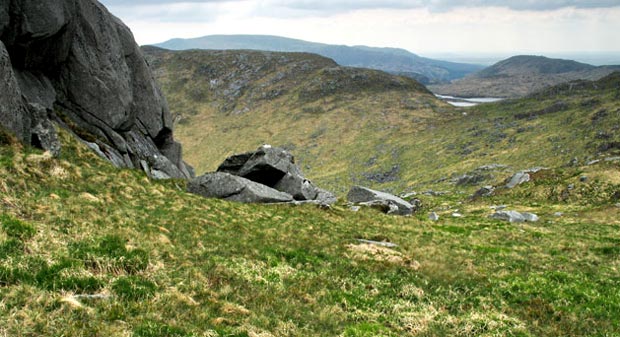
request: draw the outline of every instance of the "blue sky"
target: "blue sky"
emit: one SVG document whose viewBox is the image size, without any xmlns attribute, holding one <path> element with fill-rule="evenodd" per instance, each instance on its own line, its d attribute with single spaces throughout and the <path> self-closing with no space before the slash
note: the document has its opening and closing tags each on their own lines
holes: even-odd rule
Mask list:
<svg viewBox="0 0 620 337">
<path fill-rule="evenodd" d="M 258 34 L 277 35 L 324 43 L 400 47 L 420 54 L 437 53 L 500 53 L 509 54 L 524 53 L 601 52 L 620 52 L 620 0 L 595 0 L 591 1 L 561 0 L 536 1 L 532 0 L 511 1 L 457 0 L 341 0 L 321 1 L 299 0 L 208 0 L 204 1 L 148 0 L 100 0 L 114 14 L 122 19 L 131 28 L 139 44 L 158 43 L 174 37 L 186 38 L 215 34 Z"/>
</svg>

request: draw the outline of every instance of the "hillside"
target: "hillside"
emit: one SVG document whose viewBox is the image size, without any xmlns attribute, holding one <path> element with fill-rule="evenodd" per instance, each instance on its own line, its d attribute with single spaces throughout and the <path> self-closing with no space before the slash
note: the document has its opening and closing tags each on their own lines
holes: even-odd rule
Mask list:
<svg viewBox="0 0 620 337">
<path fill-rule="evenodd" d="M 318 54 L 335 60 L 339 65 L 375 69 L 408 76 L 426 83 L 442 82 L 463 77 L 484 67 L 476 65 L 450 62 L 421 57 L 403 49 L 393 48 L 381 48 L 357 46 L 331 45 L 275 36 L 253 35 L 212 35 L 190 39 L 174 39 L 155 45 L 164 48 L 174 50 L 201 49 L 223 50 L 236 49 L 243 49 L 286 52 L 304 52 Z"/>
<path fill-rule="evenodd" d="M 196 167 L 197 174 L 213 170 L 229 155 L 253 149 L 265 143 L 288 148 L 294 152 L 311 178 L 344 191 L 352 182 L 369 183 L 398 180 L 401 149 L 392 145 L 394 139 L 409 136 L 455 113 L 447 104 L 438 100 L 416 81 L 374 70 L 340 67 L 331 60 L 314 54 L 247 51 L 167 51 L 145 46 L 144 51 L 176 115 L 176 136 L 184 145 L 185 158 Z"/>
<path fill-rule="evenodd" d="M 610 160 L 588 165 L 580 159 L 573 167 L 560 167 L 574 142 L 590 132 L 613 130 L 620 122 L 616 77 L 604 91 L 596 92 L 598 85 L 584 83 L 568 111 L 536 115 L 523 124 L 525 131 L 515 129 L 521 120 L 511 114 L 536 107 L 536 100 L 517 102 L 508 106 L 490 106 L 476 112 L 479 121 L 505 126 L 509 141 L 496 140 L 461 160 L 462 170 L 476 160 L 490 161 L 501 157 L 516 168 L 528 163 L 522 159 L 536 155 L 536 146 L 555 145 L 546 158 L 553 168 L 535 175 L 531 182 L 473 201 L 453 185 L 447 194 L 419 195 L 423 207 L 415 217 L 390 217 L 368 208 L 355 212 L 342 202 L 327 210 L 310 205 L 247 205 L 206 199 L 183 192 L 184 181 L 153 181 L 140 171 L 114 168 L 65 131 L 58 131 L 63 151 L 58 159 L 18 143 L 12 135 L 0 134 L 0 336 L 182 336 L 482 336 L 602 336 L 620 334 L 618 250 L 620 228 L 619 163 Z M 470 124 L 453 123 L 434 129 L 435 141 L 416 146 L 418 174 L 431 178 L 430 167 L 442 168 L 451 152 L 481 145 L 488 129 L 472 129 Z M 538 214 L 542 219 L 535 223 L 512 224 L 488 218 L 495 204 Z M 558 123 L 568 122 L 569 127 L 582 126 L 582 133 L 564 138 Z M 566 99 L 567 90 L 560 88 L 545 99 Z M 398 247 L 359 243 L 359 239 L 391 242 Z M 431 210 L 440 214 L 437 223 L 427 219 Z M 611 134 L 607 140 L 590 138 L 587 142 L 608 142 L 618 136 Z M 533 137 L 542 128 L 547 137 Z M 430 186 L 444 188 L 438 181 Z M 450 143 L 459 138 L 467 143 Z"/>
<path fill-rule="evenodd" d="M 185 145 L 185 158 L 196 167 L 198 173 L 214 170 L 227 156 L 253 149 L 264 143 L 290 148 L 301 162 L 305 174 L 320 186 L 328 187 L 341 195 L 354 183 L 400 192 L 430 188 L 438 180 L 448 187 L 453 178 L 469 173 L 479 167 L 496 163 L 510 166 L 506 171 L 515 171 L 536 166 L 556 166 L 558 162 L 567 163 L 575 157 L 584 162 L 598 157 L 598 148 L 606 140 L 613 143 L 617 133 L 603 123 L 595 125 L 589 122 L 597 111 L 608 111 L 609 125 L 614 125 L 618 103 L 613 89 L 588 89 L 487 105 L 465 110 L 468 116 L 427 94 L 413 82 L 379 73 L 369 72 L 366 76 L 374 73 L 373 86 L 364 87 L 347 84 L 346 92 L 335 84 L 353 78 L 343 71 L 368 72 L 364 70 L 332 68 L 329 60 L 313 55 L 231 51 L 225 52 L 206 51 L 172 52 L 158 49 L 145 51 L 164 92 L 177 115 L 177 136 Z M 212 69 L 211 74 L 198 74 L 198 69 Z M 500 177 L 497 171 L 490 176 Z"/>
<path fill-rule="evenodd" d="M 456 80 L 449 84 L 435 85 L 429 87 L 436 93 L 461 97 L 522 97 L 550 86 L 575 80 L 597 80 L 615 71 L 619 70 L 620 66 L 594 66 L 570 60 L 554 59 L 541 56 L 514 56 L 475 73 L 469 75 L 462 79 Z"/>
<path fill-rule="evenodd" d="M 439 101 L 416 81 L 371 70 L 339 67 L 331 60 L 316 55 L 242 51 L 172 52 L 148 47 L 146 61 L 124 25 L 95 0 L 40 2 L 14 0 L 0 3 L 0 307 L 0 337 L 54 336 L 167 337 L 462 336 L 615 336 L 620 334 L 620 175 L 620 72 L 595 82 L 579 81 L 550 88 L 523 99 L 458 111 Z M 171 114 L 146 62 L 169 95 L 175 123 L 183 129 L 194 157 L 221 162 L 221 153 L 267 141 L 286 144 L 315 176 L 341 191 L 354 182 L 369 182 L 417 198 L 418 212 L 410 216 L 388 216 L 370 207 L 356 208 L 341 199 L 332 205 L 292 204 L 240 204 L 188 194 L 186 174 L 167 179 L 162 175 L 184 168 Z M 528 212 L 528 222 L 510 222 L 490 216 L 503 207 L 510 211 Z M 513 188 L 502 187 L 513 172 L 536 165 L 549 167 L 533 170 Z M 491 194 L 471 196 L 482 184 L 497 186 Z M 240 164 L 238 156 L 227 168 Z"/>
</svg>

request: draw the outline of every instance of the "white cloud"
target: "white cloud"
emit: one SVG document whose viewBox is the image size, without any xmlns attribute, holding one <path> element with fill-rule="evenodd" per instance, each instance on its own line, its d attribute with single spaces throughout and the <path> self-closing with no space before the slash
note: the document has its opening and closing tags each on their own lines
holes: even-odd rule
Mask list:
<svg viewBox="0 0 620 337">
<path fill-rule="evenodd" d="M 177 2 L 173 4 L 126 4 L 109 6 L 110 10 L 126 22 L 141 44 L 155 43 L 178 37 L 185 38 L 216 34 L 256 34 L 277 35 L 326 43 L 399 47 L 418 53 L 431 52 L 475 52 L 536 53 L 566 51 L 618 51 L 620 47 L 620 7 L 617 1 L 571 1 L 567 0 L 545 1 L 507 1 L 388 0 L 384 1 L 370 0 L 335 0 L 328 2 L 297 0 L 233 0 L 221 1 Z M 118 3 L 121 1 L 107 0 L 103 3 Z"/>
</svg>

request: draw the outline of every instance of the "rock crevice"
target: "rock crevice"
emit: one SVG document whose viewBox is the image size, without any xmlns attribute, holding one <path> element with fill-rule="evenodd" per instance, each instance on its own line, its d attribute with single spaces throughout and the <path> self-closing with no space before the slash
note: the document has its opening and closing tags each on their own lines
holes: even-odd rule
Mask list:
<svg viewBox="0 0 620 337">
<path fill-rule="evenodd" d="M 62 125 L 70 129 L 99 154 L 121 167 L 142 168 L 141 161 L 152 163 L 146 173 L 161 178 L 191 178 L 192 169 L 181 160 L 181 145 L 174 140 L 171 114 L 146 62 L 129 29 L 96 0 L 5 0 L 0 5 L 0 89 L 3 93 L 0 108 L 0 121 L 5 128 L 17 135 L 21 141 L 49 149 L 34 136 L 47 127 L 46 136 L 55 133 L 51 120 L 63 120 Z M 29 106 L 33 104 L 40 106 L 35 114 Z M 58 149 L 59 144 L 47 146 Z M 53 142 L 55 138 L 50 135 L 49 140 Z"/>
</svg>

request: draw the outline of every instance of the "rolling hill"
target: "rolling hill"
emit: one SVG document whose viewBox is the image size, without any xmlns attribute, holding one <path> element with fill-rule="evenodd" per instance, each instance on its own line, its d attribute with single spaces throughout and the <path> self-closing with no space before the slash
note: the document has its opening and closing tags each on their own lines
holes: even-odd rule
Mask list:
<svg viewBox="0 0 620 337">
<path fill-rule="evenodd" d="M 377 69 L 396 74 L 403 74 L 425 83 L 443 82 L 460 78 L 468 74 L 483 68 L 482 66 L 436 60 L 422 57 L 402 49 L 394 48 L 379 48 L 360 46 L 331 45 L 275 36 L 255 35 L 212 35 L 203 37 L 190 39 L 174 39 L 155 45 L 159 47 L 174 50 L 201 49 L 226 50 L 233 49 L 243 49 L 288 52 L 304 52 L 318 54 L 335 60 L 339 65 Z"/>
<path fill-rule="evenodd" d="M 546 94 L 515 101 L 487 104 L 467 110 L 458 110 L 435 98 L 415 81 L 371 70 L 338 67 L 329 59 L 310 54 L 245 51 L 169 51 L 149 47 L 144 50 L 177 118 L 176 137 L 184 144 L 185 158 L 201 172 L 213 170 L 228 155 L 251 150 L 264 143 L 290 148 L 301 162 L 307 177 L 343 195 L 353 183 L 399 192 L 437 187 L 438 183 L 450 187 L 454 179 L 486 165 L 499 164 L 509 166 L 489 175 L 498 179 L 508 173 L 535 166 L 556 166 L 558 162 L 567 163 L 576 156 L 580 162 L 594 160 L 606 145 L 613 154 L 616 150 L 613 145 L 620 140 L 612 128 L 618 123 L 618 102 L 613 85 L 598 86 L 593 82 L 575 82 L 573 92 L 561 86 Z M 606 123 L 591 123 L 600 110 Z M 617 76 L 611 76 L 599 83 L 617 83 Z M 589 88 L 582 83 L 593 83 Z"/>
<path fill-rule="evenodd" d="M 337 189 L 354 182 L 368 182 L 417 198 L 417 214 L 392 217 L 369 207 L 356 208 L 342 199 L 329 206 L 306 204 L 242 204 L 188 194 L 188 179 L 154 174 L 149 163 L 182 162 L 170 112 L 130 32 L 96 0 L 51 1 L 1 2 L 0 40 L 0 215 L 0 336 L 218 337 L 521 336 L 616 336 L 620 334 L 620 176 L 620 73 L 615 73 L 597 81 L 578 81 L 549 88 L 523 99 L 458 110 L 444 104 L 414 80 L 367 69 L 343 68 L 326 58 L 310 54 L 237 51 L 173 52 L 147 47 L 148 61 L 169 95 L 175 119 L 195 157 L 214 163 L 223 152 L 255 146 L 258 141 L 285 144 L 315 176 Z M 490 216 L 501 207 L 511 211 L 531 212 L 528 222 L 513 223 Z M 504 188 L 506 176 L 534 165 L 545 165 L 513 188 Z M 125 160 L 138 159 L 140 165 L 122 165 L 101 152 L 110 148 L 123 151 Z M 482 184 L 498 187 L 490 194 L 471 196 Z M 47 110 L 31 98 L 57 98 Z M 60 87 L 45 76 L 63 75 Z M 72 112 L 84 117 L 80 125 L 67 114 Z M 116 120 L 114 133 L 102 123 Z M 99 118 L 91 110 L 115 114 Z M 91 123 L 106 134 L 92 134 Z"/>
<path fill-rule="evenodd" d="M 371 209 L 352 210 L 342 201 L 327 210 L 311 205 L 249 205 L 204 198 L 186 193 L 184 180 L 156 181 L 139 170 L 119 169 L 99 157 L 66 130 L 58 130 L 63 150 L 57 158 L 19 143 L 14 137 L 0 129 L 0 330 L 2 336 L 243 336 L 389 336 L 559 336 L 599 336 L 620 334 L 619 256 L 620 196 L 618 132 L 620 121 L 619 73 L 596 82 L 582 81 L 549 89 L 530 98 L 467 109 L 468 116 L 445 110 L 446 118 L 425 124 L 427 129 L 384 140 L 384 146 L 402 145 L 402 179 L 442 193 L 418 193 L 423 208 L 413 217 L 388 216 Z M 471 199 L 468 186 L 455 184 L 435 177 L 464 172 L 483 163 L 505 164 L 488 183 L 500 184 L 511 171 L 538 163 L 550 167 L 532 176 L 532 181 L 481 199 Z M 488 218 L 497 204 L 540 215 L 539 222 L 510 223 Z M 223 125 L 242 143 L 257 133 L 244 127 L 278 123 L 255 115 L 234 126 L 223 118 Z M 194 115 L 185 126 L 203 128 L 199 134 L 207 136 L 220 126 L 204 124 Z M 297 117 L 307 123 L 294 124 L 282 114 L 290 133 L 303 132 L 300 125 L 316 124 L 317 118 Z M 422 103 L 444 108 L 423 91 L 415 91 Z M 375 140 L 371 137 L 349 156 L 363 155 Z M 357 106 L 359 116 L 377 106 Z M 391 125 L 379 120 L 373 133 Z M 439 213 L 439 221 L 429 221 L 429 212 Z M 224 145 L 204 143 L 203 150 Z M 168 74 L 181 80 L 187 74 Z M 338 151 L 340 142 L 328 146 Z M 167 70 L 160 64 L 159 77 Z"/>
<path fill-rule="evenodd" d="M 507 98 L 522 97 L 547 87 L 574 80 L 597 80 L 615 71 L 620 70 L 620 66 L 595 66 L 570 60 L 554 59 L 541 56 L 532 56 L 523 55 L 512 57 L 497 63 L 489 67 L 447 84 L 433 85 L 429 87 L 436 93 L 461 97 L 498 97 Z"/>
</svg>

